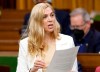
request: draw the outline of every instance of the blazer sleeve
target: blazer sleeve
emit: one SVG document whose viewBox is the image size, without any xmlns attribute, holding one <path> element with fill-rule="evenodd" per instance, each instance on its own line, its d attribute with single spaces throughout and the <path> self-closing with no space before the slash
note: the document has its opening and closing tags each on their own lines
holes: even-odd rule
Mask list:
<svg viewBox="0 0 100 72">
<path fill-rule="evenodd" d="M 28 66 L 27 63 L 27 50 L 24 49 L 27 47 L 23 46 L 22 42 L 20 42 L 19 45 L 19 49 L 18 60 L 16 72 L 29 72 Z"/>
</svg>

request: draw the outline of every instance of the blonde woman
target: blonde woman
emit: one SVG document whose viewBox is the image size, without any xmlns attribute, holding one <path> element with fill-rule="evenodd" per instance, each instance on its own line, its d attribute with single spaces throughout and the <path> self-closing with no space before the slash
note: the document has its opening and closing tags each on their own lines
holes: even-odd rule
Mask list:
<svg viewBox="0 0 100 72">
<path fill-rule="evenodd" d="M 31 12 L 30 21 L 29 19 L 28 33 L 28 37 L 24 38 L 25 39 L 20 40 L 19 47 L 19 51 L 18 60 L 17 71 L 15 72 L 46 72 L 46 69 L 48 65 L 49 65 L 54 54 L 55 50 L 66 49 L 74 47 L 74 43 L 72 37 L 58 33 L 60 32 L 60 28 L 59 24 L 56 19 L 55 16 L 54 9 L 47 3 L 40 3 L 36 5 L 35 5 L 32 10 Z M 75 59 L 75 62 L 71 71 L 73 71 L 77 72 L 77 62 Z M 65 46 L 63 49 L 62 45 L 66 45 Z"/>
</svg>

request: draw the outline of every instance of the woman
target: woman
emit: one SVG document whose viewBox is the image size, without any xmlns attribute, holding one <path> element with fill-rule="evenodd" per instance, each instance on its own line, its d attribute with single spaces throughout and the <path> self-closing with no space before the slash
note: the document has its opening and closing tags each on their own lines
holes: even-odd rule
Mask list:
<svg viewBox="0 0 100 72">
<path fill-rule="evenodd" d="M 19 45 L 19 49 L 18 62 L 17 71 L 15 72 L 46 72 L 46 69 L 48 65 L 49 65 L 55 51 L 56 50 L 60 49 L 64 49 L 66 48 L 66 49 L 74 47 L 74 45 L 72 37 L 65 35 L 59 33 L 60 29 L 59 23 L 57 21 L 55 17 L 54 9 L 47 3 L 40 3 L 36 5 L 35 5 L 32 10 L 31 12 L 30 21 L 29 19 L 28 33 L 28 37 L 21 40 Z M 77 63 L 76 60 L 71 71 L 75 71 L 76 72 L 77 70 Z M 66 46 L 65 48 L 61 47 L 61 45 L 65 45 Z"/>
</svg>

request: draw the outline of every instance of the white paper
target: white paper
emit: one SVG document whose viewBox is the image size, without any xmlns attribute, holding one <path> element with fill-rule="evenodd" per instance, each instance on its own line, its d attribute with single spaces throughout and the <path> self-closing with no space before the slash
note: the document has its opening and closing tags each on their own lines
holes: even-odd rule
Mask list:
<svg viewBox="0 0 100 72">
<path fill-rule="evenodd" d="M 62 50 L 56 50 L 51 62 L 47 68 L 47 71 L 45 72 L 64 72 L 71 71 L 74 63 L 77 56 L 77 51 L 78 53 L 79 46 L 71 48 Z"/>
</svg>

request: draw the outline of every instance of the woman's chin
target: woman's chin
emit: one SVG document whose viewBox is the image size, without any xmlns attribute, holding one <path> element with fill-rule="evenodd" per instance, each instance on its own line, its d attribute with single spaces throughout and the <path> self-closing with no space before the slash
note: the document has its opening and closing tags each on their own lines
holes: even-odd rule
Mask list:
<svg viewBox="0 0 100 72">
<path fill-rule="evenodd" d="M 50 29 L 47 31 L 46 32 L 50 33 L 54 31 L 54 29 Z"/>
</svg>

